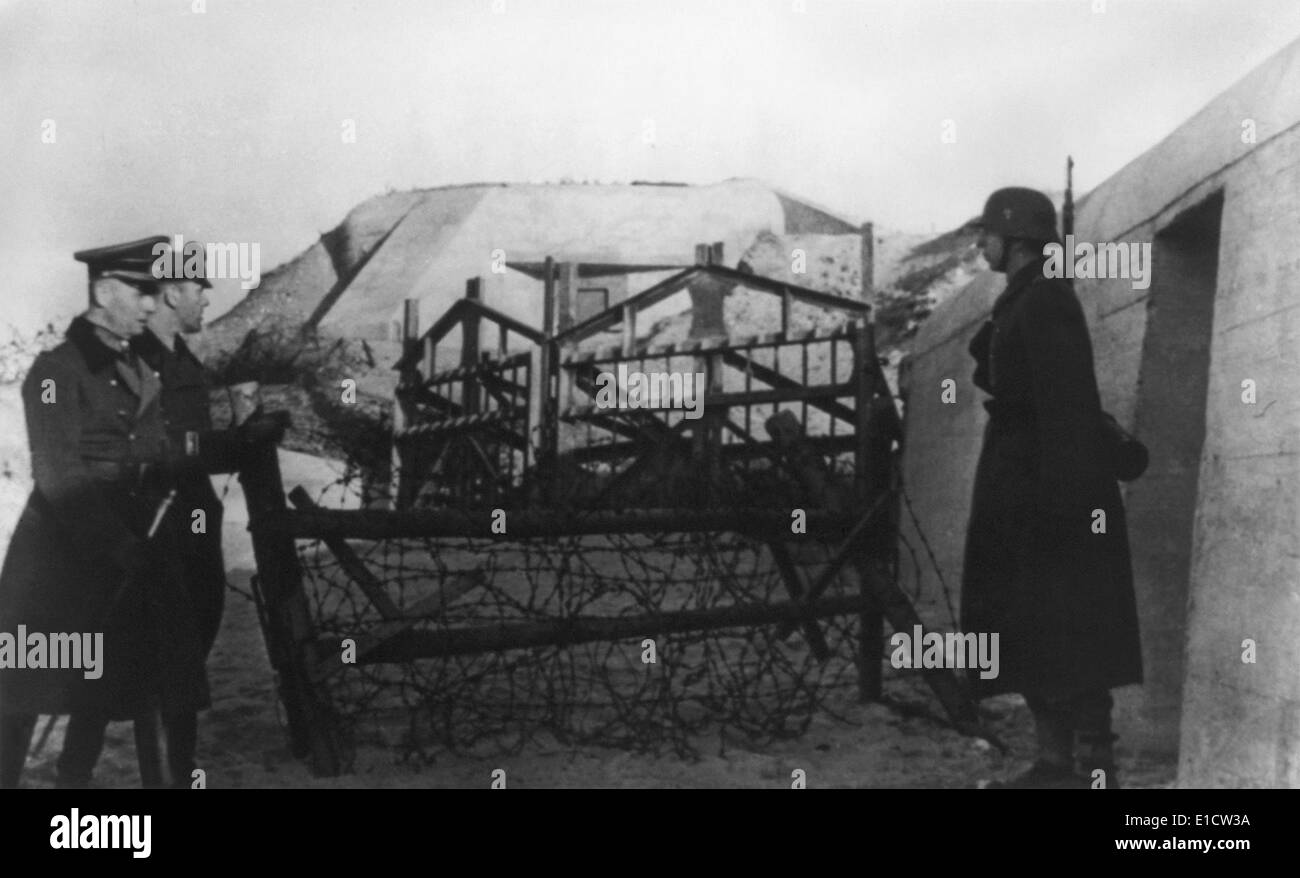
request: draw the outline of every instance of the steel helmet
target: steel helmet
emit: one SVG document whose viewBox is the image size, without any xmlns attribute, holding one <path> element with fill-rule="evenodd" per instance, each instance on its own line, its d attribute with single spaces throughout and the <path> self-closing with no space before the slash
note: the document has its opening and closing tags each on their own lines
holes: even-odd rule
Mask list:
<svg viewBox="0 0 1300 878">
<path fill-rule="evenodd" d="M 1025 239 L 1037 242 L 1058 242 L 1056 211 L 1050 198 L 1040 191 L 1022 187 L 1009 187 L 995 191 L 987 200 L 978 225 L 989 232 L 1004 237 Z"/>
</svg>

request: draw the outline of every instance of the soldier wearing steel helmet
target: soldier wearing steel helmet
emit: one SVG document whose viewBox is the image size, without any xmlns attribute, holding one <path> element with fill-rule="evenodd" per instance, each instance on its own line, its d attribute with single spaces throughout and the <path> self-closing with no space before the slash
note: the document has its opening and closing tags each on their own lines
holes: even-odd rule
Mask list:
<svg viewBox="0 0 1300 878">
<path fill-rule="evenodd" d="M 991 269 L 1007 275 L 1007 284 L 969 349 L 975 360 L 974 384 L 991 396 L 984 404 L 989 414 L 976 473 L 965 551 L 962 599 L 962 630 L 1000 634 L 1000 674 L 990 681 L 969 675 L 978 698 L 1014 691 L 1023 694 L 1036 722 L 1037 758 L 1030 769 L 997 788 L 1117 787 L 1111 717 L 1113 687 L 1142 682 L 1142 663 L 1125 514 L 1115 476 L 1109 467 L 1090 337 L 1081 304 L 1068 282 L 1044 276 L 1044 245 L 1058 241 L 1055 206 L 1044 193 L 1024 188 L 1005 188 L 990 195 L 979 222 L 979 246 Z"/>
</svg>

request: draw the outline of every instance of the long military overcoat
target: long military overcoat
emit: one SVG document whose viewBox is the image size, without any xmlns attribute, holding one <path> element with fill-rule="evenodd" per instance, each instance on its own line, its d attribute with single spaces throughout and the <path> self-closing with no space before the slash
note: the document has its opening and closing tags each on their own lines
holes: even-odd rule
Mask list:
<svg viewBox="0 0 1300 878">
<path fill-rule="evenodd" d="M 158 380 L 131 369 L 122 356 L 100 340 L 88 320 L 75 318 L 62 345 L 37 357 L 22 386 L 35 485 L 11 540 L 0 575 L 0 631 L 16 637 L 25 629 L 28 644 L 33 634 L 103 634 L 99 678 L 87 678 L 85 668 L 0 668 L 0 711 L 13 714 L 96 712 L 121 721 L 156 706 L 166 711 L 198 709 L 208 704 L 208 686 L 202 664 L 200 627 L 184 587 L 177 547 L 184 522 L 174 509 L 164 516 L 154 538 L 145 538 L 169 485 L 158 464 L 170 456 L 160 405 Z"/>
<path fill-rule="evenodd" d="M 976 473 L 966 544 L 962 592 L 962 631 L 999 635 L 999 675 L 985 681 L 974 668 L 967 673 L 979 697 L 1011 692 L 1066 696 L 1075 692 L 1142 682 L 1142 664 L 1126 520 L 1118 485 L 1107 464 L 1091 342 L 1083 309 L 1069 283 L 1044 277 L 1042 260 L 1018 270 L 994 304 L 992 315 L 968 348 L 976 361 L 974 384 L 992 396 Z"/>
<path fill-rule="evenodd" d="M 173 349 L 169 348 L 149 329 L 132 340 L 132 347 L 158 375 L 162 384 L 162 409 L 164 424 L 173 448 L 182 451 L 181 463 L 174 468 L 181 517 L 190 525 L 181 534 L 180 556 L 185 570 L 186 585 L 200 625 L 204 657 L 210 652 L 219 629 L 227 586 L 222 548 L 223 506 L 213 487 L 209 472 L 232 470 L 236 465 L 239 445 L 230 430 L 213 430 L 209 400 L 209 389 L 201 363 L 178 335 Z M 204 528 L 197 528 L 195 511 L 203 511 Z"/>
</svg>

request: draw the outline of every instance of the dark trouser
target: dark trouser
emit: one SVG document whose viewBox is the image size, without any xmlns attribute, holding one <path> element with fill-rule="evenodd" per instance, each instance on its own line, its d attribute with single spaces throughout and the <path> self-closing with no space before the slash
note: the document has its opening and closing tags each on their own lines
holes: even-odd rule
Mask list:
<svg viewBox="0 0 1300 878">
<path fill-rule="evenodd" d="M 0 719 L 0 789 L 13 789 L 18 787 L 37 719 L 36 715 L 22 714 L 1 714 Z"/>
<path fill-rule="evenodd" d="M 164 717 L 164 727 L 166 732 L 168 764 L 171 772 L 174 786 L 188 788 L 192 780 L 192 773 L 195 769 L 195 756 L 197 744 L 198 724 L 197 713 L 192 711 Z"/>
<path fill-rule="evenodd" d="M 1079 755 L 1082 769 L 1089 772 L 1099 768 L 1106 771 L 1114 770 L 1113 747 L 1114 736 L 1111 731 L 1111 714 L 1113 700 L 1108 689 L 1091 689 L 1064 694 L 1043 692 L 1025 693 L 1026 702 L 1034 716 L 1037 729 L 1040 758 L 1059 765 L 1073 765 L 1076 739 L 1080 747 Z"/>
<path fill-rule="evenodd" d="M 164 772 L 159 746 L 160 742 L 154 714 L 137 717 L 134 722 L 136 747 L 142 786 L 147 788 L 172 787 L 187 788 L 192 780 L 197 742 L 197 713 L 190 711 L 166 715 L 161 718 L 161 730 L 166 746 L 166 772 Z"/>
<path fill-rule="evenodd" d="M 80 788 L 88 786 L 103 748 L 108 721 L 106 716 L 93 713 L 75 713 L 70 715 L 65 733 L 64 746 L 57 763 L 58 771 L 57 786 L 63 788 Z"/>
</svg>

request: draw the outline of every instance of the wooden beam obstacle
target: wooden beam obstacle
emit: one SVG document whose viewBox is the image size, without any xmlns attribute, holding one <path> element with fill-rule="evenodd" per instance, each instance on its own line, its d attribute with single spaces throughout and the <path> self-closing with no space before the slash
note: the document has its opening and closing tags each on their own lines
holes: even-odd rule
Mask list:
<svg viewBox="0 0 1300 878">
<path fill-rule="evenodd" d="M 781 638 L 800 630 L 811 652 L 823 662 L 832 652 L 818 620 L 857 615 L 859 692 L 863 700 L 880 698 L 884 621 L 909 632 L 920 618 L 896 583 L 901 423 L 875 352 L 869 305 L 724 267 L 719 246 L 708 247 L 665 279 L 579 322 L 572 315 L 581 266 L 548 258 L 526 270 L 542 280 L 542 328 L 537 329 L 486 304 L 481 279 L 470 279 L 464 297 L 420 333 L 418 303 L 407 301 L 394 412 L 394 509 L 320 509 L 300 487 L 285 495 L 274 447 L 258 448 L 241 466 L 258 569 L 255 592 L 296 756 L 309 756 L 318 775 L 339 771 L 338 733 L 320 694 L 321 684 L 343 670 L 337 638 L 321 637 L 310 615 L 294 541 L 319 539 L 335 557 L 348 581 L 364 595 L 376 623 L 354 635 L 358 665 L 742 627 L 774 625 Z M 456 627 L 442 624 L 449 606 L 472 599 L 485 580 L 475 571 L 450 576 L 431 594 L 402 610 L 347 540 L 493 538 L 492 522 L 504 513 L 510 541 L 630 534 L 735 534 L 767 549 L 789 599 L 608 617 L 575 617 Z M 756 336 L 699 338 L 656 346 L 638 337 L 638 314 L 703 280 L 778 298 L 781 331 Z M 611 411 L 596 395 L 601 375 L 634 366 L 639 373 L 668 373 L 682 361 L 704 376 L 697 420 L 670 403 Z M 793 532 L 789 505 L 686 505 L 665 488 L 664 459 L 690 462 L 707 497 L 737 496 L 754 478 L 782 478 L 803 500 L 803 531 Z M 955 726 L 988 737 L 961 682 L 946 671 L 926 671 L 926 678 Z M 839 326 L 798 330 L 796 305 L 839 313 Z M 591 479 L 591 503 L 571 502 L 563 492 Z M 438 357 L 449 338 L 461 343 L 454 363 Z M 831 463 L 852 464 L 848 480 Z"/>
</svg>

